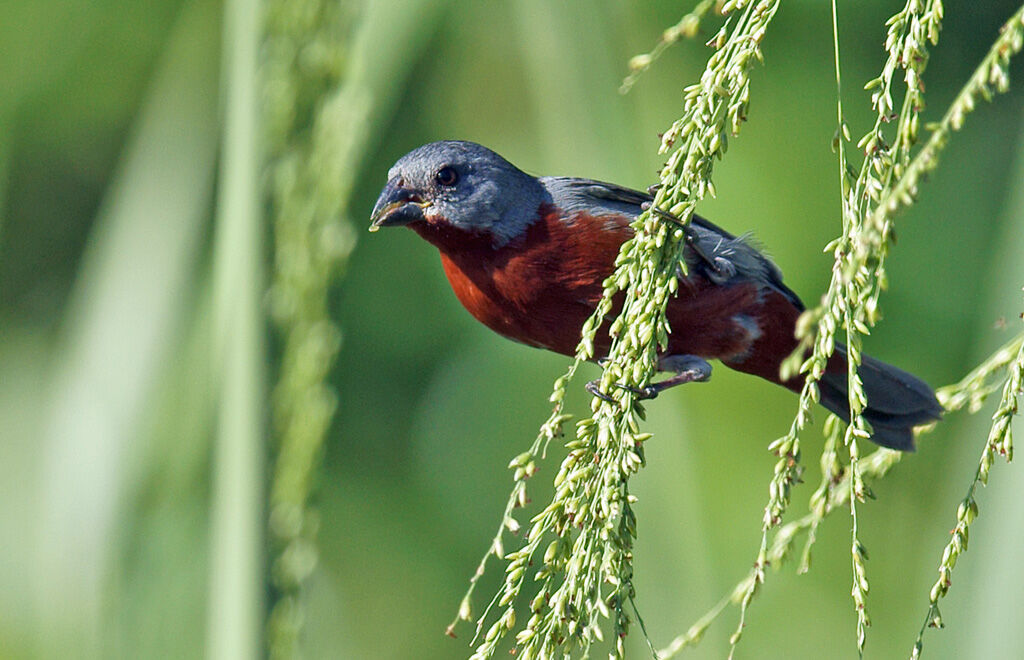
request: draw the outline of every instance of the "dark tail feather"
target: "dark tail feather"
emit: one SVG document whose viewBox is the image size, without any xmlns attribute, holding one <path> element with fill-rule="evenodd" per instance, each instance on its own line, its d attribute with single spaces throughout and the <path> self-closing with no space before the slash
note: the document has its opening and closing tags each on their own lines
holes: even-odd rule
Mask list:
<svg viewBox="0 0 1024 660">
<path fill-rule="evenodd" d="M 868 401 L 864 416 L 874 429 L 872 440 L 882 446 L 903 451 L 914 451 L 913 428 L 940 419 L 943 410 L 931 388 L 918 378 L 902 370 L 868 356 L 864 355 L 858 372 Z M 826 372 L 819 385 L 822 405 L 845 421 L 849 421 L 847 373 L 843 370 Z M 845 363 L 846 353 L 845 346 L 837 345 L 836 353 Z"/>
</svg>

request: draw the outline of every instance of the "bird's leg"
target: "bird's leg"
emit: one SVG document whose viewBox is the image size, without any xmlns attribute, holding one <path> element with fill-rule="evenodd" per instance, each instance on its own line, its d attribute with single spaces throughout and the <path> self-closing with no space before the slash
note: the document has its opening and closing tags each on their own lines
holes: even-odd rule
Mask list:
<svg viewBox="0 0 1024 660">
<path fill-rule="evenodd" d="M 633 387 L 616 384 L 620 388 L 632 392 L 641 400 L 652 399 L 665 390 L 678 385 L 693 382 L 703 382 L 710 379 L 712 367 L 706 360 L 694 355 L 671 355 L 659 359 L 659 370 L 676 372 L 675 375 L 664 380 L 641 387 Z"/>
<path fill-rule="evenodd" d="M 617 383 L 613 386 L 633 393 L 640 400 L 655 399 L 662 391 L 681 384 L 692 382 L 703 382 L 709 380 L 712 370 L 711 365 L 705 360 L 697 356 L 689 355 L 671 355 L 659 359 L 659 371 L 674 371 L 675 375 L 664 380 L 641 387 L 633 387 Z M 615 402 L 612 397 L 600 391 L 600 380 L 595 380 L 587 383 L 585 387 L 589 393 L 607 402 Z"/>
</svg>

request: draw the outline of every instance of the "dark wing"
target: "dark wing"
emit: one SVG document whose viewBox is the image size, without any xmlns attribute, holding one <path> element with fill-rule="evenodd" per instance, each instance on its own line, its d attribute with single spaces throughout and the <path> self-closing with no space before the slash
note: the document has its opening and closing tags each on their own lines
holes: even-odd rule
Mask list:
<svg viewBox="0 0 1024 660">
<path fill-rule="evenodd" d="M 629 221 L 641 213 L 641 204 L 652 201 L 651 197 L 644 193 L 612 184 L 587 179 L 562 177 L 540 177 L 540 181 L 549 192 L 554 203 L 570 217 L 579 212 L 585 212 L 591 215 L 625 215 Z"/>
<path fill-rule="evenodd" d="M 723 259 L 726 271 L 733 274 L 724 280 L 720 272 L 710 273 L 708 267 L 704 268 L 704 275 L 715 281 L 726 281 L 733 278 L 759 282 L 779 292 L 802 311 L 804 306 L 797 295 L 782 282 L 782 274 L 776 265 L 756 248 L 746 236 L 736 236 L 694 213 L 690 223 L 690 230 L 699 251 L 717 261 Z M 550 193 L 553 203 L 566 213 L 570 222 L 572 215 L 579 212 L 608 217 L 610 222 L 621 224 L 627 223 L 642 212 L 641 205 L 654 199 L 646 193 L 609 183 L 587 179 L 563 177 L 540 177 L 540 181 Z"/>
</svg>

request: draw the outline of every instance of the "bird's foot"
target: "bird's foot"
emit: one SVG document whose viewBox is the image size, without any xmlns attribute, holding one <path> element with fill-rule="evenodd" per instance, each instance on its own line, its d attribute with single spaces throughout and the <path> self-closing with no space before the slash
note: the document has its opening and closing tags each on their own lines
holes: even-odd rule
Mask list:
<svg viewBox="0 0 1024 660">
<path fill-rule="evenodd" d="M 615 401 L 611 396 L 600 391 L 600 380 L 593 380 L 586 383 L 585 388 L 588 393 L 609 403 L 614 403 Z"/>
<path fill-rule="evenodd" d="M 656 398 L 662 391 L 683 384 L 693 382 L 703 382 L 710 379 L 713 367 L 705 360 L 697 356 L 689 355 L 672 355 L 662 358 L 659 362 L 659 369 L 665 371 L 676 371 L 675 375 L 664 380 L 641 387 L 637 387 L 614 383 L 615 387 L 632 393 L 639 400 L 648 400 Z M 596 380 L 587 383 L 586 388 L 591 394 L 608 402 L 615 402 L 611 396 L 600 391 L 600 381 Z"/>
</svg>

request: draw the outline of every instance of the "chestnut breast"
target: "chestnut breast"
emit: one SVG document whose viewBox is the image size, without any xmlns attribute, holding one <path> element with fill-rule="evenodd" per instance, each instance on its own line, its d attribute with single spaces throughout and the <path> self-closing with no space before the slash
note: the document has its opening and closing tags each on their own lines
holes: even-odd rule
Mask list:
<svg viewBox="0 0 1024 660">
<path fill-rule="evenodd" d="M 457 298 L 477 320 L 507 338 L 567 355 L 574 354 L 580 339 L 581 328 L 601 297 L 603 280 L 612 273 L 621 244 L 633 235 L 626 217 L 577 215 L 567 222 L 553 207 L 545 205 L 523 236 L 495 249 L 488 236 L 473 234 L 439 223 L 418 223 L 412 226 L 421 236 L 439 248 L 445 272 Z M 760 288 L 749 281 L 728 285 L 715 284 L 695 272 L 681 283 L 677 297 L 671 300 L 666 314 L 672 330 L 667 354 L 690 354 L 710 358 L 725 358 L 747 352 L 753 339 L 748 321 L 738 322 L 736 316 L 756 312 Z M 606 355 L 610 345 L 606 324 L 595 339 L 597 357 Z M 618 296 L 611 317 L 617 315 L 622 303 L 622 294 Z"/>
</svg>

